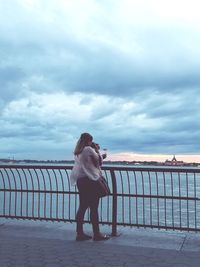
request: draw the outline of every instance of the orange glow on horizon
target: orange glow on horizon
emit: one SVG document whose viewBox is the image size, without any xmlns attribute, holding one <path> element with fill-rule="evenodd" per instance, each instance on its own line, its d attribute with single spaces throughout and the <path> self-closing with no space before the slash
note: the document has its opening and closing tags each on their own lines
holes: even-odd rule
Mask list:
<svg viewBox="0 0 200 267">
<path fill-rule="evenodd" d="M 164 162 L 167 160 L 172 160 L 172 159 L 174 155 L 170 154 L 140 154 L 125 152 L 121 152 L 123 153 L 112 153 L 108 154 L 107 160 L 116 161 L 151 161 Z M 181 155 L 175 154 L 176 159 L 182 161 L 190 163 L 200 163 L 200 155 Z"/>
</svg>

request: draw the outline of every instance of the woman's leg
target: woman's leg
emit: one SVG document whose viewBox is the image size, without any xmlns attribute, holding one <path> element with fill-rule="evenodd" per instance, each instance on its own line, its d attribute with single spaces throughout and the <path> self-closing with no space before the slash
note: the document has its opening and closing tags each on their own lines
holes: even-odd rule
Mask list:
<svg viewBox="0 0 200 267">
<path fill-rule="evenodd" d="M 83 226 L 84 216 L 86 211 L 89 206 L 87 199 L 83 196 L 85 195 L 79 194 L 79 208 L 76 215 L 77 228 L 76 231 L 77 229 L 77 234 L 83 234 Z"/>
<path fill-rule="evenodd" d="M 93 196 L 90 201 L 89 205 L 90 209 L 90 219 L 92 224 L 93 230 L 94 235 L 98 235 L 100 231 L 99 230 L 99 222 L 98 209 L 99 201 L 99 197 L 95 196 Z"/>
<path fill-rule="evenodd" d="M 77 185 L 79 193 L 79 198 L 80 202 L 76 217 L 77 225 L 77 236 L 76 240 L 87 240 L 91 238 L 91 237 L 84 234 L 83 230 L 83 226 L 84 216 L 86 211 L 89 206 L 90 210 L 90 218 L 92 225 L 93 229 L 94 237 L 93 239 L 96 241 L 105 240 L 109 238 L 108 236 L 104 235 L 101 234 L 99 228 L 99 218 L 98 214 L 99 198 L 96 191 L 96 186 L 94 186 L 94 182 L 90 180 L 87 178 L 82 178 L 77 181 Z"/>
<path fill-rule="evenodd" d="M 82 178 L 77 181 L 77 185 L 79 193 L 79 208 L 76 215 L 77 229 L 77 234 L 83 234 L 83 224 L 84 216 L 86 211 L 89 206 L 89 203 L 87 193 L 87 178 Z"/>
<path fill-rule="evenodd" d="M 89 202 L 90 212 L 90 219 L 92 224 L 94 236 L 93 235 L 93 240 L 96 241 L 106 240 L 109 239 L 109 236 L 100 233 L 99 224 L 98 208 L 99 204 L 98 190 L 97 189 L 96 184 L 93 183 L 93 190 L 90 192 L 94 192 L 93 193 Z"/>
</svg>

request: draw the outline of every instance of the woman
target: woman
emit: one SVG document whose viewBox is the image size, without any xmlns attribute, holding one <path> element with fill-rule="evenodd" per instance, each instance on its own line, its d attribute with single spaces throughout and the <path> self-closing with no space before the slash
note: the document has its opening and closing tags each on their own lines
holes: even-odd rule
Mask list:
<svg viewBox="0 0 200 267">
<path fill-rule="evenodd" d="M 96 188 L 95 183 L 101 176 L 101 171 L 100 167 L 99 156 L 91 146 L 93 138 L 89 133 L 82 133 L 78 141 L 74 151 L 75 159 L 75 163 L 70 176 L 71 184 L 73 185 L 77 185 L 79 193 L 79 208 L 76 215 L 77 227 L 77 233 L 76 240 L 81 241 L 88 240 L 92 238 L 91 236 L 85 234 L 83 230 L 83 222 L 85 213 L 88 207 L 90 208 L 90 219 L 92 224 L 93 232 L 93 240 L 96 241 L 106 240 L 109 239 L 109 236 L 101 234 L 99 228 L 99 221 L 98 212 L 99 198 L 95 190 Z"/>
</svg>

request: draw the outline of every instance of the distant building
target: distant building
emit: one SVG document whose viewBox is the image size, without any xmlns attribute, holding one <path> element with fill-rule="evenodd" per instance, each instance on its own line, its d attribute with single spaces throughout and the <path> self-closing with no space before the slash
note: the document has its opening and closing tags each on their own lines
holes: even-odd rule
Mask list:
<svg viewBox="0 0 200 267">
<path fill-rule="evenodd" d="M 165 165 L 176 166 L 181 166 L 185 164 L 183 161 L 178 161 L 175 156 L 175 154 L 172 159 L 173 160 L 168 160 L 168 159 L 165 161 Z"/>
</svg>

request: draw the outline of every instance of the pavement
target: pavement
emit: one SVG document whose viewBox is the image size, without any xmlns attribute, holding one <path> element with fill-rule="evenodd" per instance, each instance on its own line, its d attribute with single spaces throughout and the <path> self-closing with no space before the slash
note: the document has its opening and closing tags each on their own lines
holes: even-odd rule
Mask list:
<svg viewBox="0 0 200 267">
<path fill-rule="evenodd" d="M 75 241 L 75 224 L 31 221 L 4 220 L 0 219 L 0 267 L 69 267 L 73 266 L 88 267 L 102 267 L 104 266 L 127 267 L 200 267 L 200 234 L 184 232 L 147 229 L 142 229 L 126 227 L 118 227 L 118 236 L 105 241 L 96 242 L 91 240 L 82 242 Z M 101 226 L 102 232 L 108 233 L 112 230 L 107 226 Z M 86 232 L 91 234 L 91 225 L 86 225 Z"/>
</svg>

